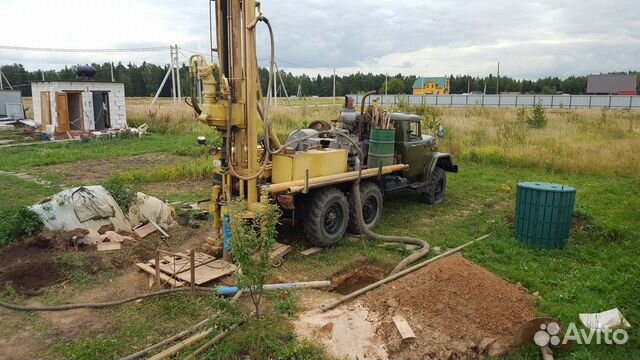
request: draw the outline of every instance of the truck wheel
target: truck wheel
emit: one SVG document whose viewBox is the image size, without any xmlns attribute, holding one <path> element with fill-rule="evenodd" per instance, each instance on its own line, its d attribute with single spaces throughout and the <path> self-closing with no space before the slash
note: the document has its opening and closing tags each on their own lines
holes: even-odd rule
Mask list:
<svg viewBox="0 0 640 360">
<path fill-rule="evenodd" d="M 312 244 L 319 247 L 328 247 L 334 245 L 343 238 L 348 224 L 349 214 L 349 204 L 343 192 L 335 188 L 326 188 L 313 192 L 304 221 L 304 229 L 307 240 Z"/>
<path fill-rule="evenodd" d="M 423 201 L 430 205 L 441 204 L 444 200 L 446 191 L 447 181 L 446 173 L 444 169 L 437 167 L 434 172 L 433 177 L 430 188 L 426 193 L 422 193 Z"/>
<path fill-rule="evenodd" d="M 369 182 L 364 182 L 360 184 L 360 189 L 363 211 L 363 219 L 369 230 L 373 230 L 381 220 L 383 207 L 383 195 L 381 190 L 376 184 Z M 353 234 L 361 234 L 362 232 L 358 222 L 356 210 L 355 197 L 352 192 L 349 198 L 350 211 L 348 231 Z"/>
</svg>

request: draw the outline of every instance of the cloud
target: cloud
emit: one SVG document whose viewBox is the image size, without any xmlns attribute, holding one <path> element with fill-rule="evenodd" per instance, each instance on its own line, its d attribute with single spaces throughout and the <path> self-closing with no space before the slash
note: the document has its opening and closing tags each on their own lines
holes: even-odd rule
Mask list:
<svg viewBox="0 0 640 360">
<path fill-rule="evenodd" d="M 274 26 L 280 67 L 286 71 L 329 74 L 335 66 L 340 74 L 358 71 L 431 75 L 460 74 L 484 75 L 495 72 L 499 60 L 502 64 L 502 74 L 522 78 L 532 78 L 636 69 L 640 45 L 640 16 L 635 0 L 621 0 L 606 3 L 594 0 L 538 0 L 523 2 L 509 2 L 493 0 L 404 1 L 388 0 L 262 0 L 263 10 Z M 6 16 L 4 27 L 21 30 L 0 33 L 0 44 L 45 47 L 97 48 L 155 46 L 176 43 L 187 49 L 206 53 L 209 46 L 208 4 L 206 0 L 189 1 L 169 0 L 125 0 L 95 1 L 61 0 L 55 2 L 3 0 L 2 13 L 29 14 L 28 22 L 18 16 Z M 62 54 L 18 53 L 0 50 L 0 62 L 23 61 L 30 68 L 70 65 L 83 62 L 117 60 L 140 62 L 144 60 L 160 64 L 168 63 L 169 53 L 119 54 Z M 258 58 L 267 59 L 268 52 L 266 31 L 260 26 Z"/>
</svg>

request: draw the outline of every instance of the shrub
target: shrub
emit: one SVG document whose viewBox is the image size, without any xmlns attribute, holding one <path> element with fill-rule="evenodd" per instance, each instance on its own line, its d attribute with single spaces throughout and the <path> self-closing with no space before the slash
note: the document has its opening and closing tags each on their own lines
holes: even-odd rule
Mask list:
<svg viewBox="0 0 640 360">
<path fill-rule="evenodd" d="M 429 134 L 433 135 L 437 134 L 441 125 L 442 125 L 441 120 L 441 114 L 440 110 L 432 107 L 427 106 L 423 106 L 419 108 L 421 110 L 422 114 L 423 133 L 426 133 L 426 130 L 429 130 Z"/>
<path fill-rule="evenodd" d="M 125 214 L 128 213 L 131 204 L 135 201 L 136 197 L 136 192 L 129 188 L 125 186 L 122 182 L 116 180 L 112 180 L 105 183 L 103 187 L 108 191 Z"/>
<path fill-rule="evenodd" d="M 0 245 L 4 245 L 19 239 L 23 237 L 32 235 L 40 230 L 42 226 L 42 221 L 36 213 L 26 208 L 22 208 L 16 211 L 7 210 L 0 212 Z"/>
<path fill-rule="evenodd" d="M 534 107 L 531 115 L 527 117 L 527 123 L 530 127 L 540 129 L 547 127 L 548 120 L 546 116 L 546 111 L 541 101 L 534 106 Z"/>
</svg>

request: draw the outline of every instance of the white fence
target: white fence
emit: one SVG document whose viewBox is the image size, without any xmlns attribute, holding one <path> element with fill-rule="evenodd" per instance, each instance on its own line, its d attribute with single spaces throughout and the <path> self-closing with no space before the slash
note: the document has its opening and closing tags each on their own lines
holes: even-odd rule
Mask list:
<svg viewBox="0 0 640 360">
<path fill-rule="evenodd" d="M 422 105 L 437 106 L 462 107 L 496 107 L 500 108 L 531 107 L 539 103 L 548 108 L 602 108 L 625 109 L 640 109 L 640 96 L 615 96 L 587 95 L 457 95 L 419 96 L 397 95 L 372 95 L 366 101 L 369 106 L 376 99 L 382 106 L 395 106 L 400 104 L 404 101 L 414 106 Z M 363 95 L 348 95 L 355 100 L 355 104 L 360 106 Z"/>
</svg>

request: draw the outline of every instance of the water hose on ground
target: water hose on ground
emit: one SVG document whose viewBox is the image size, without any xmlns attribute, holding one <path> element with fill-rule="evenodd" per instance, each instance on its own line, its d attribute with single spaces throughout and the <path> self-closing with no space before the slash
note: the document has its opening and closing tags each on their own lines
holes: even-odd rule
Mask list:
<svg viewBox="0 0 640 360">
<path fill-rule="evenodd" d="M 335 130 L 329 131 L 345 138 L 352 143 L 358 154 L 358 177 L 353 185 L 352 191 L 355 201 L 356 214 L 359 226 L 364 235 L 374 239 L 390 243 L 396 243 L 417 245 L 421 247 L 420 249 L 404 259 L 392 270 L 391 275 L 398 273 L 409 265 L 428 255 L 430 249 L 430 245 L 426 241 L 416 238 L 401 236 L 388 236 L 375 233 L 365 223 L 362 209 L 363 203 L 360 191 L 360 184 L 362 177 L 362 168 L 360 165 L 363 161 L 364 155 L 359 145 L 348 136 Z"/>
<path fill-rule="evenodd" d="M 176 288 L 174 289 L 168 289 L 127 298 L 111 302 L 101 303 L 73 304 L 43 307 L 29 306 L 23 306 L 1 302 L 0 303 L 0 307 L 15 311 L 30 312 L 49 312 L 66 311 L 87 308 L 96 309 L 100 309 L 112 307 L 148 298 L 171 294 L 186 292 L 190 292 L 193 288 Z M 202 292 L 217 292 L 216 288 L 195 287 L 195 290 Z"/>
<path fill-rule="evenodd" d="M 359 227 L 364 235 L 374 239 L 390 243 L 396 243 L 409 244 L 421 246 L 421 248 L 417 251 L 405 258 L 392 270 L 391 275 L 398 273 L 409 265 L 426 256 L 427 256 L 430 251 L 430 246 L 426 241 L 411 237 L 395 236 L 387 236 L 378 234 L 370 230 L 364 221 L 362 206 L 363 202 L 362 202 L 360 190 L 361 174 L 361 170 L 358 178 L 354 183 L 352 192 L 355 200 L 357 217 Z"/>
</svg>

